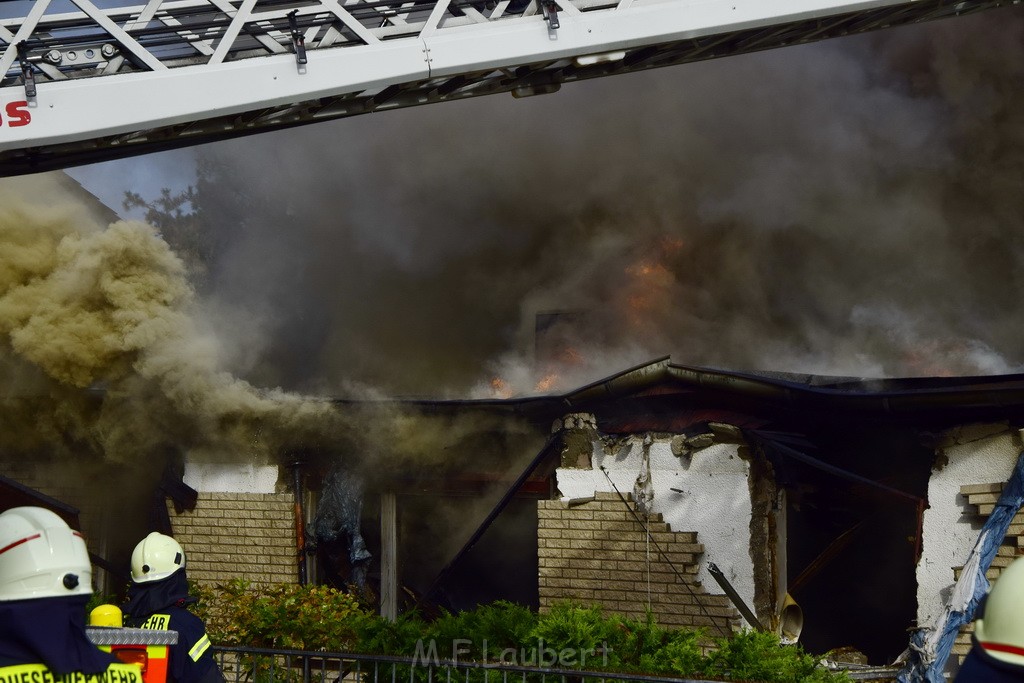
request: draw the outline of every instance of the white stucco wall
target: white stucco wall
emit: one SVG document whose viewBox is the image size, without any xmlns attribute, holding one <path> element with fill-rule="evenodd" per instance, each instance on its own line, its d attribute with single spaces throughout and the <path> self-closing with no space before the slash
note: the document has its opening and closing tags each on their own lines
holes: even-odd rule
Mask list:
<svg viewBox="0 0 1024 683">
<path fill-rule="evenodd" d="M 1021 434 L 1016 430 L 1010 430 L 1004 425 L 971 425 L 949 434 L 948 445 L 941 449 L 947 460 L 946 465 L 932 471 L 928 488 L 928 506 L 923 517 L 922 556 L 917 568 L 918 595 L 918 625 L 927 626 L 941 613 L 954 583 L 953 567 L 963 566 L 970 551 L 977 539 L 981 524 L 976 518 L 964 516 L 964 499 L 959 493 L 961 486 L 971 484 L 987 484 L 1007 481 L 1021 450 Z"/>
<path fill-rule="evenodd" d="M 655 438 L 650 448 L 650 475 L 654 490 L 652 511 L 661 514 L 674 531 L 696 531 L 705 550 L 698 576 L 708 594 L 723 594 L 706 567 L 708 562 L 716 563 L 748 606 L 754 605 L 754 570 L 750 552 L 750 524 L 752 509 L 748 484 L 749 464 L 738 455 L 738 446 L 734 444 L 717 444 L 692 452 L 689 457 L 678 458 L 671 452 L 671 438 Z M 614 454 L 605 454 L 601 443 L 595 443 L 592 469 L 559 468 L 556 472 L 558 488 L 564 499 L 585 498 L 600 492 L 614 492 L 606 476 L 597 468 L 604 466 L 615 485 L 624 495 L 632 492 L 641 467 L 643 452 L 642 437 L 629 439 L 627 447 Z"/>
<path fill-rule="evenodd" d="M 249 464 L 186 463 L 183 478 L 183 482 L 202 493 L 275 493 L 279 473 L 277 465 L 260 466 Z"/>
</svg>

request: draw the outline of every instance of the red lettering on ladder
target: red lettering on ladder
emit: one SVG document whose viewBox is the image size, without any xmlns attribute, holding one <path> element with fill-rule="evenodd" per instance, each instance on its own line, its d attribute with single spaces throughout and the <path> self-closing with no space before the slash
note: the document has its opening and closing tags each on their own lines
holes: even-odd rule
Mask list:
<svg viewBox="0 0 1024 683">
<path fill-rule="evenodd" d="M 28 102 L 23 100 L 21 101 L 14 101 L 7 103 L 4 109 L 3 115 L 0 115 L 0 125 L 6 125 L 9 127 L 18 127 L 28 125 L 31 121 L 31 114 L 28 108 Z"/>
</svg>

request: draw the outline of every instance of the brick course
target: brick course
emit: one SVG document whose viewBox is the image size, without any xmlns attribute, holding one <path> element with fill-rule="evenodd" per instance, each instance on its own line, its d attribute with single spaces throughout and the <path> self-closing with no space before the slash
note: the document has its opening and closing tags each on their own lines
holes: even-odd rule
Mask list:
<svg viewBox="0 0 1024 683">
<path fill-rule="evenodd" d="M 651 533 L 649 542 L 642 526 L 615 493 L 601 492 L 591 502 L 570 506 L 559 500 L 538 501 L 539 608 L 546 610 L 559 600 L 580 600 L 629 617 L 644 618 L 648 603 L 659 625 L 672 627 L 707 628 L 712 636 L 738 627 L 739 615 L 726 596 L 707 594 L 696 577 L 703 548 L 694 532 L 673 532 L 659 513 L 645 520 Z"/>
<path fill-rule="evenodd" d="M 168 508 L 175 537 L 188 554 L 188 577 L 200 583 L 219 584 L 233 578 L 242 578 L 260 585 L 297 582 L 293 496 L 285 494 L 200 493 L 195 511 L 177 514 L 168 500 Z M 112 522 L 102 508 L 105 497 L 86 494 L 109 487 L 109 481 L 104 478 L 102 468 L 77 467 L 63 463 L 41 463 L 29 461 L 7 461 L 0 469 L 8 478 L 79 509 L 81 522 L 91 551 L 103 555 L 101 541 L 106 535 Z M 98 590 L 115 591 L 121 583 L 114 580 L 109 586 L 97 585 Z"/>
<path fill-rule="evenodd" d="M 294 501 L 289 494 L 200 493 L 195 510 L 176 515 L 172 505 L 168 505 L 175 537 L 187 553 L 189 578 L 200 583 L 216 585 L 238 577 L 258 585 L 297 583 L 296 538 L 294 524 Z"/>
<path fill-rule="evenodd" d="M 1024 513 L 1018 513 L 1008 530 L 986 575 L 990 582 L 994 582 L 1000 575 L 1003 569 L 1019 556 L 1024 554 Z M 963 485 L 959 493 L 966 498 L 965 515 L 975 517 L 981 524 L 990 515 L 1003 487 L 1003 483 Z M 958 657 L 961 663 L 970 650 L 973 623 L 969 623 L 962 628 L 956 639 L 951 653 Z M 954 581 L 959 579 L 962 567 L 953 567 Z"/>
</svg>

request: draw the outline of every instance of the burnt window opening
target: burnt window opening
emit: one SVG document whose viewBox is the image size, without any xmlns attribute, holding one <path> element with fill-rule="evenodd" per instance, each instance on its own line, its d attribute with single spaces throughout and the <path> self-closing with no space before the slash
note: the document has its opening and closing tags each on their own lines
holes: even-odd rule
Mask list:
<svg viewBox="0 0 1024 683">
<path fill-rule="evenodd" d="M 804 620 L 801 643 L 809 652 L 820 653 L 849 647 L 865 654 L 872 665 L 891 664 L 906 648 L 907 630 L 916 623 L 917 597 L 916 569 L 920 544 L 920 507 L 909 498 L 787 458 L 776 466 L 787 492 L 787 580 L 790 593 L 803 610 Z M 922 500 L 926 498 L 933 454 L 912 431 L 843 429 L 809 438 L 816 448 L 811 455 L 826 463 Z"/>
<path fill-rule="evenodd" d="M 397 605 L 399 614 L 415 609 L 430 615 L 442 608 L 453 611 L 470 609 L 499 600 L 507 600 L 536 609 L 539 603 L 537 580 L 537 498 L 548 495 L 549 482 L 543 477 L 528 482 L 499 512 L 476 543 L 442 576 L 446 568 L 494 506 L 507 483 L 492 482 L 486 477 L 448 475 L 440 479 L 375 481 L 342 466 L 333 466 L 312 486 L 316 500 L 308 527 L 306 551 L 313 561 L 312 581 L 358 594 L 368 604 L 380 606 L 382 566 L 381 500 L 385 489 L 397 495 Z"/>
<path fill-rule="evenodd" d="M 457 552 L 487 511 L 480 501 L 468 498 L 439 499 L 427 496 L 399 497 L 399 580 L 430 607 L 442 607 L 452 611 L 468 610 L 502 599 L 536 609 L 539 605 L 537 578 L 537 504 L 535 496 L 523 496 L 512 499 L 470 550 L 458 560 L 440 584 L 431 591 L 431 584 Z"/>
<path fill-rule="evenodd" d="M 317 576 L 320 583 L 362 594 L 379 594 L 379 590 L 368 584 L 371 569 L 376 569 L 376 583 L 379 583 L 379 569 L 374 562 L 375 556 L 369 549 L 365 534 L 364 503 L 366 484 L 363 476 L 339 463 L 328 470 L 321 483 L 315 513 L 308 535 L 311 541 L 306 551 L 315 553 L 317 561 Z"/>
</svg>

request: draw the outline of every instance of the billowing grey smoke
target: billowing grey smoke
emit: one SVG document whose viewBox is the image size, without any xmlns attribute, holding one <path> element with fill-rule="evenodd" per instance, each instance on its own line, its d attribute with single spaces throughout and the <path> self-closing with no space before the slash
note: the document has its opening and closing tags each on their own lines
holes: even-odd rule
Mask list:
<svg viewBox="0 0 1024 683">
<path fill-rule="evenodd" d="M 973 17 L 566 86 L 559 94 L 528 100 L 494 97 L 379 114 L 209 146 L 200 150 L 202 219 L 214 246 L 206 288 L 221 333 L 236 335 L 235 368 L 256 384 L 340 394 L 352 380 L 400 394 L 488 394 L 498 376 L 509 391 L 568 387 L 668 352 L 684 364 L 873 376 L 1004 373 L 1024 364 L 1021 298 L 1024 267 L 1024 9 L 1011 8 Z M 532 363 L 535 314 L 554 310 L 586 311 L 568 331 L 567 351 L 549 367 Z"/>
</svg>

